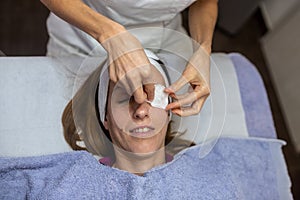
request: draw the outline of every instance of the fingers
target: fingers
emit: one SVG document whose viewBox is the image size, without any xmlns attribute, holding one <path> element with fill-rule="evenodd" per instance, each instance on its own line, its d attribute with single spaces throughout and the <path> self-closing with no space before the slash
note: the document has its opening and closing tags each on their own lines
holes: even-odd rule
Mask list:
<svg viewBox="0 0 300 200">
<path fill-rule="evenodd" d="M 179 108 L 184 106 L 189 105 L 196 101 L 202 97 L 204 96 L 208 96 L 209 92 L 207 92 L 207 90 L 203 88 L 202 90 L 200 87 L 201 86 L 196 86 L 195 91 L 193 91 L 193 92 L 181 95 L 176 95 L 172 97 L 177 100 L 177 101 L 170 103 L 166 108 L 166 110 L 174 109 Z"/>
<path fill-rule="evenodd" d="M 147 65 L 145 66 L 140 66 L 133 69 L 128 72 L 119 80 L 118 81 L 118 85 L 126 91 L 128 95 L 132 95 L 137 103 L 142 103 L 147 99 L 151 102 L 154 98 L 154 85 L 155 84 L 150 81 L 147 82 L 150 72 L 147 72 L 151 70 L 150 67 L 152 67 Z M 145 78 L 146 74 L 148 77 Z"/>
<path fill-rule="evenodd" d="M 119 80 L 117 84 L 119 88 L 122 88 L 129 96 L 133 96 L 135 101 L 136 102 L 140 104 L 144 102 L 147 98 L 147 94 L 145 93 L 143 88 L 142 85 L 137 86 L 130 81 L 129 81 L 125 78 L 121 79 L 123 80 Z"/>
<path fill-rule="evenodd" d="M 150 62 L 144 51 L 143 47 L 136 37 L 127 31 L 124 31 L 106 40 L 101 43 L 104 48 L 109 54 L 108 60 L 110 67 L 109 71 L 110 73 L 110 78 L 113 82 L 121 84 L 122 88 L 124 88 L 129 95 L 133 95 L 136 102 L 140 103 L 144 102 L 147 97 L 150 101 L 154 99 L 154 86 L 149 85 L 145 85 L 143 91 L 143 84 L 149 83 L 146 79 L 154 80 L 151 70 Z"/>
<path fill-rule="evenodd" d="M 148 84 L 144 85 L 144 90 L 147 96 L 147 98 L 150 102 L 151 101 L 154 99 L 155 92 L 154 88 L 155 90 L 154 84 Z"/>
<path fill-rule="evenodd" d="M 167 93 L 174 93 L 176 92 L 186 84 L 189 83 L 189 79 L 188 81 L 184 76 L 181 76 L 179 79 L 170 86 L 164 89 L 166 90 L 163 90 Z"/>
<path fill-rule="evenodd" d="M 144 91 L 142 87 L 139 87 L 133 94 L 135 101 L 136 102 L 139 104 L 142 104 L 147 99 L 147 95 Z"/>
<path fill-rule="evenodd" d="M 140 104 L 146 101 L 147 100 L 152 101 L 154 98 L 154 84 L 146 84 L 148 85 L 144 85 L 144 87 L 138 87 L 133 93 L 133 94 L 135 101 L 136 102 Z M 133 89 L 127 89 L 127 92 L 131 95 Z"/>
<path fill-rule="evenodd" d="M 183 117 L 187 116 L 194 115 L 198 114 L 203 106 L 206 99 L 207 99 L 208 95 L 206 95 L 199 99 L 194 102 L 190 107 L 186 107 L 178 109 L 176 109 L 172 110 L 173 113 Z"/>
<path fill-rule="evenodd" d="M 210 92 L 209 85 L 209 73 L 206 73 L 205 70 L 198 70 L 202 67 L 195 68 L 192 64 L 189 63 L 184 71 L 182 75 L 175 83 L 165 90 L 170 96 L 177 100 L 177 101 L 170 103 L 166 108 L 166 110 L 170 110 L 174 113 L 181 116 L 187 116 L 197 114 L 199 113 L 202 106 L 208 96 Z M 181 89 L 188 82 L 192 87 L 189 88 L 189 93 L 181 95 L 175 95 L 175 92 Z M 205 68 L 208 66 L 201 66 Z"/>
<path fill-rule="evenodd" d="M 132 93 L 134 97 L 134 98 L 137 103 L 142 103 L 147 99 L 148 93 L 149 93 L 153 100 L 154 96 L 154 86 L 148 85 L 143 86 L 144 75 L 147 74 L 148 74 L 148 66 L 139 66 L 141 67 L 137 67 L 130 71 L 126 73 L 125 78 L 125 79 L 123 82 L 124 86 L 126 83 L 128 90 L 127 88 L 127 93 L 131 95 Z M 144 91 L 145 87 L 147 89 Z"/>
</svg>

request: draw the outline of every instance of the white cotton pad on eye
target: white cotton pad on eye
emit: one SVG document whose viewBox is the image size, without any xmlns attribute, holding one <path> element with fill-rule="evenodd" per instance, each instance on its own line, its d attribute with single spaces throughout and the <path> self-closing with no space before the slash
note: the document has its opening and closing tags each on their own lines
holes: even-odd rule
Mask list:
<svg viewBox="0 0 300 200">
<path fill-rule="evenodd" d="M 150 101 L 148 102 L 152 105 L 151 106 L 158 108 L 165 109 L 168 104 L 168 94 L 164 92 L 165 86 L 159 84 L 155 84 L 154 86 L 155 88 L 154 93 L 155 91 L 154 98 L 150 103 Z"/>
</svg>

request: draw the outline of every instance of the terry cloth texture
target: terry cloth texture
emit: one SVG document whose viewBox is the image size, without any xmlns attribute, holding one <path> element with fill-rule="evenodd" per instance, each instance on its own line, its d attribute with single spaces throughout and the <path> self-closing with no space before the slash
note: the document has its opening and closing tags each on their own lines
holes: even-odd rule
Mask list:
<svg viewBox="0 0 300 200">
<path fill-rule="evenodd" d="M 261 77 L 255 66 L 246 58 L 242 55 L 238 53 L 230 53 L 229 56 L 234 65 L 238 80 L 241 96 L 243 108 L 245 112 L 245 117 L 249 136 L 253 137 L 272 138 L 276 138 L 276 133 L 271 111 L 266 91 Z"/>
<path fill-rule="evenodd" d="M 115 199 L 206 199 L 267 199 L 291 199 L 290 190 L 290 183 L 281 149 L 283 142 L 275 139 L 262 139 L 256 138 L 246 139 L 220 138 L 210 153 L 205 158 L 199 159 L 199 153 L 206 145 L 199 145 L 186 149 L 175 156 L 173 161 L 154 168 L 147 172 L 142 177 L 117 169 L 102 165 L 89 153 L 82 151 L 43 156 L 16 158 L 0 158 L 0 199 Z"/>
</svg>

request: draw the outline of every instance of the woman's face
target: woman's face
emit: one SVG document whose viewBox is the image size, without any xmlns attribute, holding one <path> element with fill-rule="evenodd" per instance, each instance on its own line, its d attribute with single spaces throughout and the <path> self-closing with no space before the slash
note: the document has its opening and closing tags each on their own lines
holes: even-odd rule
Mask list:
<svg viewBox="0 0 300 200">
<path fill-rule="evenodd" d="M 159 108 L 152 107 L 149 103 L 145 102 L 141 104 L 136 103 L 133 97 L 127 94 L 124 88 L 114 84 L 114 83 L 110 81 L 106 117 L 104 124 L 105 128 L 109 131 L 113 144 L 116 145 L 123 150 L 134 153 L 151 153 L 156 151 L 163 147 L 166 135 L 169 119 L 167 111 Z M 153 82 L 165 85 L 163 79 L 160 74 Z"/>
</svg>

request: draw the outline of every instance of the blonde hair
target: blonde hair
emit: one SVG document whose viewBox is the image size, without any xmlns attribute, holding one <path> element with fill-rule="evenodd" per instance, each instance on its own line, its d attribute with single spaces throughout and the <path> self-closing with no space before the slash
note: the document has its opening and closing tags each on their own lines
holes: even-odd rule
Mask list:
<svg viewBox="0 0 300 200">
<path fill-rule="evenodd" d="M 114 153 L 113 146 L 108 132 L 100 121 L 99 113 L 98 108 L 98 96 L 97 94 L 98 90 L 99 78 L 101 70 L 101 67 L 98 67 L 89 77 L 66 106 L 63 113 L 62 118 L 63 130 L 65 139 L 72 149 L 77 150 L 86 150 L 93 154 L 102 156 L 106 156 L 113 157 Z M 190 146 L 194 145 L 194 143 L 190 141 L 177 138 L 184 133 L 174 132 L 170 131 L 170 122 L 168 128 L 165 140 L 166 150 L 169 153 L 173 155 L 182 150 Z M 83 141 L 86 147 L 81 147 L 76 143 L 80 141 Z"/>
</svg>

